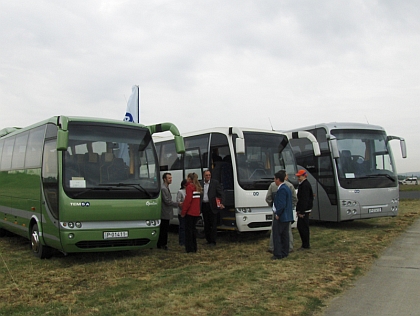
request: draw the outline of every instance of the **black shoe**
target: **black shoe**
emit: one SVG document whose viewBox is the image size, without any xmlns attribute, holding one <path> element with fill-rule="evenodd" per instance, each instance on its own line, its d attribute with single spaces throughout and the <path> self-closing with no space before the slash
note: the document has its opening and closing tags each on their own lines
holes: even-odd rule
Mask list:
<svg viewBox="0 0 420 316">
<path fill-rule="evenodd" d="M 165 244 L 165 246 L 157 246 L 158 249 L 168 250 L 168 248 Z"/>
<path fill-rule="evenodd" d="M 268 248 L 267 252 L 272 253 L 273 253 L 273 250 L 269 249 Z"/>
<path fill-rule="evenodd" d="M 304 250 L 308 250 L 311 248 L 309 247 L 300 247 L 300 248 L 296 250 L 300 251 Z"/>
<path fill-rule="evenodd" d="M 272 256 L 271 259 L 272 260 L 279 260 L 284 258 L 282 257 Z"/>
</svg>

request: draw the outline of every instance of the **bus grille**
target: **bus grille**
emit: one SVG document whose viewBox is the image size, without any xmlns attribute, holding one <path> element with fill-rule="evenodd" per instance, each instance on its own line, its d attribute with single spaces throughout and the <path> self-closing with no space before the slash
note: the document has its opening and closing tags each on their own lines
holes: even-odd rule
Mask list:
<svg viewBox="0 0 420 316">
<path fill-rule="evenodd" d="M 273 224 L 272 223 L 271 221 L 267 222 L 253 222 L 249 224 L 248 225 L 249 228 L 254 228 L 269 227 Z"/>
<path fill-rule="evenodd" d="M 138 239 L 116 240 L 110 240 L 88 241 L 81 241 L 76 243 L 76 247 L 86 249 L 97 248 L 104 248 L 117 247 L 138 246 L 142 246 L 148 244 L 151 240 L 146 238 L 140 238 L 142 239 Z"/>
</svg>

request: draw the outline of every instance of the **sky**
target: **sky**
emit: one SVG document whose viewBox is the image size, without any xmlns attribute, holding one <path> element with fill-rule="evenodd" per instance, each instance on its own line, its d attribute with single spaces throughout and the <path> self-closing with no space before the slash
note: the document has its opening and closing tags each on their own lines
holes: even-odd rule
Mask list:
<svg viewBox="0 0 420 316">
<path fill-rule="evenodd" d="M 286 130 L 326 122 L 353 122 L 374 124 L 384 127 L 388 134 L 406 138 L 408 158 L 402 159 L 398 140 L 392 144 L 398 173 L 420 172 L 420 147 L 416 138 L 419 130 L 420 92 L 420 0 L 394 1 L 302 1 L 298 0 L 164 1 L 160 0 L 80 1 L 42 1 L 0 0 L 0 129 L 12 126 L 24 127 L 55 115 L 84 116 L 123 119 L 132 86 L 139 85 L 141 90 L 140 122 L 145 125 L 167 122 L 176 124 L 181 133 L 221 126 L 236 126 L 266 129 Z"/>
</svg>

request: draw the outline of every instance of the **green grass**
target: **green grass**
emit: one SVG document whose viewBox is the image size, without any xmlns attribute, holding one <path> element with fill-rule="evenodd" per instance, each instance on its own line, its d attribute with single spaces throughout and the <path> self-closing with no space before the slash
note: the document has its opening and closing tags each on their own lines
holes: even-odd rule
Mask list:
<svg viewBox="0 0 420 316">
<path fill-rule="evenodd" d="M 402 191 L 420 191 L 420 185 L 399 185 L 399 190 Z"/>
<path fill-rule="evenodd" d="M 269 239 L 269 234 L 248 233 L 240 235 L 220 233 L 217 247 L 213 248 L 203 245 L 204 240 L 199 240 L 198 254 L 187 254 L 178 245 L 176 232 L 170 233 L 169 251 L 151 250 L 112 253 L 57 255 L 49 260 L 39 260 L 30 254 L 27 240 L 16 236 L 0 238 L 0 315 L 224 315 L 312 315 L 320 310 L 327 301 L 345 289 L 356 278 L 364 274 L 387 246 L 416 219 L 420 217 L 420 201 L 407 200 L 401 202 L 399 215 L 395 218 L 382 218 L 342 223 L 311 223 L 311 250 L 303 252 L 294 251 L 287 259 L 273 262 L 267 250 Z M 295 247 L 299 246 L 298 232 L 294 229 Z"/>
</svg>

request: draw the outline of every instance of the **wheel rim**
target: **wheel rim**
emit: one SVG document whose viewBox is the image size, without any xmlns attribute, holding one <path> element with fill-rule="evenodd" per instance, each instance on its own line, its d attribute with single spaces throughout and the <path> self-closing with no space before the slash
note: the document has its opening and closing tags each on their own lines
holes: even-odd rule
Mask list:
<svg viewBox="0 0 420 316">
<path fill-rule="evenodd" d="M 31 243 L 33 252 L 38 253 L 39 249 L 40 242 L 39 239 L 38 231 L 36 230 L 35 229 L 32 233 L 31 239 Z"/>
</svg>

